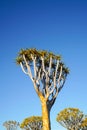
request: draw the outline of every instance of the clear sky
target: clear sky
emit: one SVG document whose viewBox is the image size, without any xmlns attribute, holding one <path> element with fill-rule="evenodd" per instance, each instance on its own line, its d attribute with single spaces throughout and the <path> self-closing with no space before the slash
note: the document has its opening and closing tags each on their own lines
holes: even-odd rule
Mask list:
<svg viewBox="0 0 87 130">
<path fill-rule="evenodd" d="M 87 1 L 85 0 L 1 0 L 0 3 L 0 130 L 6 129 L 2 126 L 3 122 L 10 120 L 15 120 L 21 123 L 24 118 L 34 115 L 41 115 L 41 107 L 39 99 L 35 91 L 34 92 L 33 84 L 29 77 L 26 76 L 22 71 L 20 67 L 16 65 L 15 60 L 16 57 L 21 48 L 29 48 L 33 47 L 39 49 L 44 49 L 53 52 L 57 54 L 61 54 L 64 62 L 70 69 L 70 73 L 62 90 L 59 94 L 55 103 L 51 111 L 51 124 L 52 130 L 66 130 L 61 125 L 56 122 L 56 116 L 59 112 L 65 108 L 70 107 L 74 107 L 78 108 L 86 114 L 87 114 Z"/>
</svg>

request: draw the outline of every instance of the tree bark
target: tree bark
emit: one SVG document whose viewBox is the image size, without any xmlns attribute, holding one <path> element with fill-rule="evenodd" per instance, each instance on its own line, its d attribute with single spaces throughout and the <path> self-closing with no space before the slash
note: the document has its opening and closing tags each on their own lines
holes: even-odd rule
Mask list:
<svg viewBox="0 0 87 130">
<path fill-rule="evenodd" d="M 50 109 L 49 111 L 48 106 L 46 100 L 45 100 L 43 101 L 42 102 L 42 114 L 43 126 L 43 130 L 51 130 L 50 119 Z"/>
</svg>

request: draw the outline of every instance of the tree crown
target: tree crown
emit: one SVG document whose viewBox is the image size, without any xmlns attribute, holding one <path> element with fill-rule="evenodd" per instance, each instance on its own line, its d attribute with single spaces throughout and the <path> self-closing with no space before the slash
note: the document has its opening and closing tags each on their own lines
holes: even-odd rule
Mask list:
<svg viewBox="0 0 87 130">
<path fill-rule="evenodd" d="M 84 130 L 83 128 L 87 128 L 87 118 L 84 117 L 86 116 L 82 113 L 84 112 L 82 112 L 77 108 L 67 108 L 63 110 L 57 115 L 57 116 L 56 120 L 63 126 L 68 129 L 73 129 L 73 128 L 77 130 L 81 130 L 79 129 Z"/>
<path fill-rule="evenodd" d="M 61 57 L 60 55 L 56 55 L 51 52 L 50 52 L 43 50 L 37 50 L 36 48 L 32 48 L 30 49 L 21 49 L 16 60 L 17 64 L 21 66 L 23 72 L 28 75 L 31 79 L 33 83 L 35 89 L 37 93 L 40 98 L 41 102 L 46 101 L 47 101 L 47 105 L 49 106 L 49 110 L 50 110 L 55 101 L 58 94 L 63 87 L 68 73 L 69 73 L 69 71 L 68 66 L 67 68 L 63 62 L 62 63 Z"/>
<path fill-rule="evenodd" d="M 58 60 L 62 62 L 60 62 L 60 65 L 64 66 L 63 67 L 63 71 L 68 74 L 69 72 L 69 70 L 61 60 L 61 56 L 60 55 L 56 55 L 51 52 L 49 52 L 45 50 L 37 50 L 36 48 L 32 48 L 30 49 L 21 49 L 21 51 L 19 53 L 17 58 L 16 59 L 17 64 L 20 64 L 21 62 L 24 63 L 23 55 L 25 55 L 26 59 L 26 60 L 30 62 L 30 66 L 31 64 L 32 66 L 33 58 L 36 58 L 37 63 L 40 67 L 42 64 L 41 58 L 44 58 L 44 63 L 47 68 L 49 65 L 49 61 L 51 57 L 53 60 L 52 64 L 52 68 L 55 69 L 56 65 L 56 60 Z"/>
<path fill-rule="evenodd" d="M 32 123 L 34 127 L 34 123 L 35 125 L 37 122 L 37 126 L 40 122 L 40 126 L 42 123 L 42 117 L 40 116 L 32 116 L 30 117 L 24 119 L 24 120 L 20 125 L 21 128 L 23 128 L 28 125 L 31 124 L 32 126 Z"/>
</svg>

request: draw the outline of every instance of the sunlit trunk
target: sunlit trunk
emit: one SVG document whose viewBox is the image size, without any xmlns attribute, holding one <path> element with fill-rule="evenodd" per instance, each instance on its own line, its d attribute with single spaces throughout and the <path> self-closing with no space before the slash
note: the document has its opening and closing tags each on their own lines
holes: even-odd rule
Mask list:
<svg viewBox="0 0 87 130">
<path fill-rule="evenodd" d="M 43 130 L 51 130 L 50 121 L 50 112 L 47 105 L 46 101 L 42 102 L 42 114 L 43 126 Z"/>
</svg>

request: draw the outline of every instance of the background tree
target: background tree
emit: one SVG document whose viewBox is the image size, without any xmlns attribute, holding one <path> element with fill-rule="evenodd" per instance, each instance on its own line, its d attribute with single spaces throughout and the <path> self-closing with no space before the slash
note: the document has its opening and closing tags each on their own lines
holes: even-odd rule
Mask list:
<svg viewBox="0 0 87 130">
<path fill-rule="evenodd" d="M 7 121 L 3 123 L 3 126 L 5 126 L 7 130 L 17 130 L 18 126 L 19 126 L 19 122 L 13 121 Z"/>
<path fill-rule="evenodd" d="M 53 53 L 42 50 L 31 49 L 27 49 L 23 50 L 23 48 L 19 53 L 17 59 L 16 58 L 17 64 L 19 64 L 20 65 L 24 73 L 30 77 L 32 81 L 37 94 L 39 97 L 41 102 L 42 108 L 42 112 L 43 126 L 43 130 L 50 130 L 50 111 L 55 101 L 58 94 L 62 88 L 65 82 L 67 75 L 69 72 L 68 68 L 66 67 L 65 66 L 63 62 L 61 62 L 61 57 L 58 55 L 53 54 Z"/>
<path fill-rule="evenodd" d="M 31 116 L 33 117 L 29 117 L 25 119 L 23 119 L 25 120 L 21 123 L 20 128 L 22 128 L 26 130 L 42 130 L 43 123 L 42 122 L 42 117 L 38 116 Z"/>
<path fill-rule="evenodd" d="M 80 130 L 81 127 L 82 129 L 82 124 L 81 124 L 83 121 L 84 123 L 85 115 L 84 116 L 83 111 L 82 113 L 79 109 L 75 108 L 67 108 L 63 110 L 58 114 L 56 119 L 57 121 L 58 122 L 64 127 L 68 129 L 69 130 Z M 84 124 L 83 122 L 83 127 L 84 125 Z"/>
</svg>

